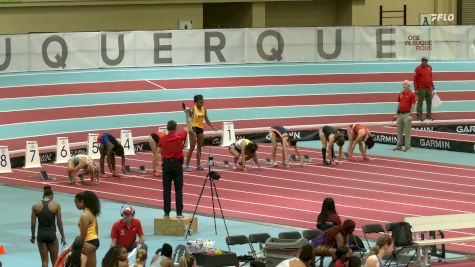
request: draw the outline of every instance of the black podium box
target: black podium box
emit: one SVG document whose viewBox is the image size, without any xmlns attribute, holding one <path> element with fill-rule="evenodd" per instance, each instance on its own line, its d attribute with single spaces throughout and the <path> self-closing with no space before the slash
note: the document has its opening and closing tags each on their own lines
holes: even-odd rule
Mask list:
<svg viewBox="0 0 475 267">
<path fill-rule="evenodd" d="M 235 253 L 223 251 L 223 254 L 217 255 L 210 255 L 206 253 L 193 253 L 197 261 L 197 265 L 199 266 L 208 267 L 214 267 L 233 266 L 237 266 L 239 263 L 237 257 Z"/>
</svg>

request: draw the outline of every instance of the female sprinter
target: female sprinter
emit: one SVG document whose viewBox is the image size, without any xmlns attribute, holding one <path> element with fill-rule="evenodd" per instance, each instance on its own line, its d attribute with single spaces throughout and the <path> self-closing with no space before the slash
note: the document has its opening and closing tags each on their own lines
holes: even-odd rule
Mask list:
<svg viewBox="0 0 475 267">
<path fill-rule="evenodd" d="M 76 185 L 76 175 L 78 175 L 82 183 L 84 182 L 83 175 L 89 173 L 93 184 L 98 184 L 99 180 L 99 175 L 100 171 L 94 162 L 92 158 L 86 155 L 77 155 L 72 157 L 68 160 L 67 167 L 68 174 L 69 178 L 69 182 L 74 185 Z"/>
<path fill-rule="evenodd" d="M 271 141 L 272 145 L 272 160 L 271 164 L 273 167 L 277 167 L 277 163 L 275 162 L 277 147 L 277 142 L 280 142 L 282 146 L 283 164 L 288 168 L 290 167 L 289 160 L 288 149 L 289 145 L 294 148 L 297 156 L 300 161 L 300 164 L 303 164 L 303 159 L 301 156 L 297 147 L 297 141 L 294 137 L 290 137 L 286 128 L 282 126 L 272 126 L 269 130 L 269 137 Z"/>
<path fill-rule="evenodd" d="M 260 170 L 260 166 L 257 157 L 257 151 L 258 147 L 257 144 L 256 144 L 251 141 L 247 139 L 240 139 L 234 143 L 229 146 L 229 150 L 232 156 L 233 154 L 234 158 L 234 169 L 237 169 L 237 162 L 239 158 L 240 157 L 241 157 L 241 161 L 239 163 L 244 171 L 248 171 L 246 169 L 246 161 L 252 159 Z"/>
<path fill-rule="evenodd" d="M 160 138 L 164 137 L 166 134 L 163 132 L 158 131 L 158 132 L 150 134 L 149 140 L 149 144 L 152 151 L 152 164 L 153 174 L 155 177 L 159 177 L 160 175 L 159 171 L 160 167 L 160 160 L 161 150 L 158 145 Z"/>
<path fill-rule="evenodd" d="M 31 221 L 31 232 L 32 234 L 30 242 L 34 244 L 36 240 L 41 258 L 42 264 L 43 267 L 48 267 L 48 253 L 53 265 L 57 261 L 59 244 L 56 235 L 56 224 L 57 224 L 61 237 L 61 242 L 64 246 L 66 242 L 63 228 L 60 204 L 53 200 L 54 196 L 53 192 L 50 186 L 45 186 L 43 190 L 43 199 L 32 206 Z M 38 220 L 38 228 L 37 237 L 35 237 L 36 220 Z"/>
<path fill-rule="evenodd" d="M 125 174 L 125 157 L 124 150 L 123 146 L 119 143 L 115 137 L 108 133 L 104 133 L 98 136 L 98 142 L 100 145 L 99 149 L 100 153 L 100 172 L 103 178 L 107 178 L 104 169 L 104 163 L 106 155 L 107 157 L 107 162 L 109 169 L 113 176 L 118 177 L 118 175 L 115 169 L 115 155 L 122 157 L 122 173 Z"/>
<path fill-rule="evenodd" d="M 80 232 L 79 238 L 83 243 L 83 249 L 82 254 L 85 254 L 87 257 L 87 267 L 95 267 L 97 259 L 96 258 L 96 252 L 100 244 L 98 236 L 98 229 L 97 218 L 101 211 L 101 205 L 99 200 L 97 196 L 93 192 L 89 191 L 84 191 L 76 194 L 75 199 L 76 208 L 83 211 L 78 221 L 78 225 Z"/>
<path fill-rule="evenodd" d="M 190 139 L 190 148 L 187 153 L 185 165 L 185 171 L 189 172 L 191 169 L 190 162 L 195 146 L 197 146 L 197 151 L 196 155 L 197 161 L 197 170 L 205 170 L 200 164 L 201 156 L 201 152 L 204 142 L 204 122 L 210 126 L 215 132 L 216 130 L 209 120 L 207 114 L 207 112 L 203 105 L 204 103 L 204 99 L 202 95 L 194 95 L 194 101 L 195 105 L 191 110 L 192 125 L 193 133 L 190 133 L 189 137 Z"/>
<path fill-rule="evenodd" d="M 335 158 L 334 149 L 335 142 L 339 147 L 339 160 L 343 159 L 342 158 L 342 151 L 345 140 L 343 134 L 338 132 L 335 128 L 326 125 L 319 129 L 319 133 L 322 144 L 323 165 L 329 165 L 334 163 L 334 156 Z M 330 162 L 327 161 L 327 155 L 330 160 Z"/>
<path fill-rule="evenodd" d="M 368 160 L 367 153 L 366 155 L 367 149 L 371 149 L 374 145 L 374 141 L 368 128 L 361 124 L 350 124 L 347 129 L 347 133 L 349 142 L 348 149 L 348 160 L 353 160 L 352 157 L 356 143 L 358 143 L 361 155 L 363 156 L 363 160 Z M 362 142 L 365 142 L 365 146 L 363 146 Z"/>
</svg>

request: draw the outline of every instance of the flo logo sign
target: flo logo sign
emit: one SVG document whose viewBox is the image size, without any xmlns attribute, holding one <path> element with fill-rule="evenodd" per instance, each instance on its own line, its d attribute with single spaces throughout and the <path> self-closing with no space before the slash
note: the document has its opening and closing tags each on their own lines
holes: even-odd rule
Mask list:
<svg viewBox="0 0 475 267">
<path fill-rule="evenodd" d="M 424 26 L 428 26 L 433 24 L 435 22 L 451 22 L 455 20 L 455 15 L 453 14 L 448 14 L 444 13 L 446 14 L 421 14 L 420 20 L 420 24 Z"/>
</svg>

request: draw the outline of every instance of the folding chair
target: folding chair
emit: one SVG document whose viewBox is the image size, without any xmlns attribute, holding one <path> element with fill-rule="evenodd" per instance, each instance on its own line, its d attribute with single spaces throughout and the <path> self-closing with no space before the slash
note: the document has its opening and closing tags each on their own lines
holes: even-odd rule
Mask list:
<svg viewBox="0 0 475 267">
<path fill-rule="evenodd" d="M 251 250 L 252 253 L 253 248 L 252 248 L 250 243 L 248 237 L 244 235 L 237 235 L 235 236 L 227 236 L 226 239 L 226 243 L 228 247 L 236 245 L 248 245 Z M 244 264 L 251 262 L 254 260 L 254 257 L 242 257 L 238 256 L 238 260 L 241 262 L 244 262 Z"/>
<path fill-rule="evenodd" d="M 372 247 L 371 246 L 368 239 L 367 234 L 378 234 L 376 233 L 382 234 L 386 234 L 386 232 L 382 225 L 380 224 L 366 224 L 368 225 L 363 225 L 362 229 L 368 248 Z"/>
<path fill-rule="evenodd" d="M 394 242 L 394 249 L 393 253 L 387 263 L 388 267 L 394 260 L 399 267 L 399 259 L 401 256 L 402 252 L 414 250 L 414 252 L 410 258 L 405 266 L 407 267 L 415 256 L 417 252 L 418 247 L 414 243 L 412 239 L 412 233 L 411 229 L 412 227 L 409 223 L 405 222 L 397 222 L 395 223 L 390 223 L 386 224 L 385 228 L 388 233 L 390 232 Z"/>
<path fill-rule="evenodd" d="M 173 253 L 173 255 L 172 259 L 174 263 L 179 263 L 179 261 L 180 257 L 186 255 L 184 254 L 188 254 L 188 250 L 186 246 L 184 245 L 178 245 L 175 249 Z"/>
<path fill-rule="evenodd" d="M 363 263 L 365 253 L 367 251 L 361 238 L 355 235 L 351 234 L 349 238 L 349 245 L 353 252 L 354 253 L 359 253 L 360 255 L 361 260 Z"/>
<path fill-rule="evenodd" d="M 332 222 L 317 222 L 316 226 L 318 227 L 316 228 L 324 232 L 325 231 L 335 226 L 337 226 Z"/>
<path fill-rule="evenodd" d="M 255 249 L 253 244 L 258 244 L 259 248 L 259 252 L 264 252 L 264 245 L 268 238 L 269 239 L 271 236 L 267 233 L 259 233 L 255 234 L 250 234 L 249 237 L 249 241 L 251 248 L 253 254 L 256 259 L 261 258 L 257 256 L 257 253 Z M 265 259 L 265 254 L 264 257 Z"/>
<path fill-rule="evenodd" d="M 318 230 L 306 230 L 302 231 L 302 237 L 303 237 L 310 241 L 311 240 L 317 237 L 322 233 L 323 233 L 322 231 L 317 229 Z"/>
<path fill-rule="evenodd" d="M 281 239 L 298 239 L 302 238 L 302 236 L 300 232 L 296 231 L 292 231 L 288 232 L 283 232 L 279 233 L 278 238 Z"/>
</svg>

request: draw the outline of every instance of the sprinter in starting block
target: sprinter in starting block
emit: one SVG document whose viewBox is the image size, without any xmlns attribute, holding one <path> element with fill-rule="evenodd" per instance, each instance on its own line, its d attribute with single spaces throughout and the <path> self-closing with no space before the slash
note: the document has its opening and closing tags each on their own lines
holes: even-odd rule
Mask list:
<svg viewBox="0 0 475 267">
<path fill-rule="evenodd" d="M 272 126 L 269 130 L 269 135 L 272 145 L 272 162 L 270 163 L 273 167 L 277 167 L 279 165 L 275 162 L 276 156 L 277 146 L 278 146 L 277 142 L 280 142 L 282 146 L 283 165 L 288 168 L 290 167 L 289 160 L 289 154 L 288 150 L 289 146 L 294 148 L 296 155 L 296 159 L 299 160 L 301 165 L 303 165 L 303 160 L 298 149 L 297 144 L 297 140 L 293 137 L 289 136 L 288 132 L 286 128 L 282 126 Z"/>
<path fill-rule="evenodd" d="M 229 150 L 232 156 L 233 154 L 234 158 L 234 169 L 237 169 L 238 161 L 239 157 L 241 157 L 241 161 L 239 163 L 244 171 L 247 171 L 246 166 L 246 161 L 251 160 L 255 163 L 258 168 L 259 169 L 260 169 L 260 165 L 258 160 L 257 157 L 257 152 L 258 146 L 254 143 L 248 139 L 241 139 L 233 143 L 229 146 Z"/>
<path fill-rule="evenodd" d="M 359 146 L 360 152 L 364 160 L 370 160 L 367 156 L 367 150 L 372 148 L 374 145 L 374 141 L 372 137 L 371 133 L 367 127 L 361 124 L 352 124 L 347 127 L 347 133 L 349 142 L 347 155 L 347 159 L 351 161 L 353 160 L 352 156 L 357 143 Z M 366 144 L 363 146 L 363 142 Z"/>
<path fill-rule="evenodd" d="M 122 159 L 122 173 L 125 174 L 125 157 L 124 150 L 123 146 L 119 143 L 115 137 L 108 133 L 103 133 L 98 136 L 97 140 L 100 145 L 99 149 L 100 153 L 100 171 L 103 178 L 106 178 L 107 176 L 104 169 L 104 161 L 107 156 L 107 162 L 109 169 L 113 176 L 117 177 L 119 176 L 115 168 L 115 156 L 120 156 Z"/>
<path fill-rule="evenodd" d="M 99 183 L 99 178 L 100 170 L 96 165 L 92 158 L 86 155 L 77 155 L 72 157 L 68 160 L 67 167 L 69 182 L 74 185 L 76 185 L 76 175 L 80 177 L 81 183 L 84 183 L 84 180 L 83 176 L 90 173 L 91 181 L 94 185 Z"/>
</svg>

